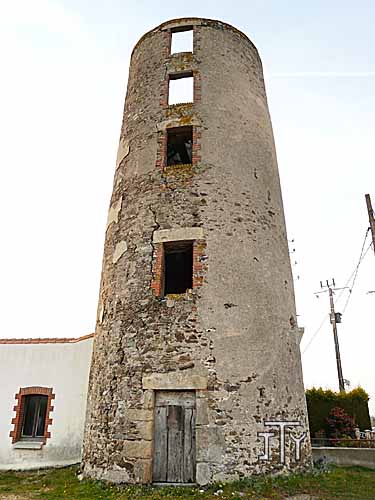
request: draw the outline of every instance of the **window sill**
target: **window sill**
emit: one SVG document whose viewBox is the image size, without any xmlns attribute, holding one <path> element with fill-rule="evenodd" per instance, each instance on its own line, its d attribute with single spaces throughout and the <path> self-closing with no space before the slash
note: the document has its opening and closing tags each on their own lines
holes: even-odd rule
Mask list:
<svg viewBox="0 0 375 500">
<path fill-rule="evenodd" d="M 169 104 L 168 102 L 167 115 L 169 117 L 175 114 L 182 114 L 185 110 L 187 111 L 192 109 L 194 103 L 190 101 L 191 102 L 185 102 Z"/>
<path fill-rule="evenodd" d="M 173 164 L 168 164 L 164 166 L 164 172 L 168 174 L 169 173 L 179 172 L 183 172 L 191 170 L 193 165 L 191 164 L 193 163 L 177 163 Z"/>
<path fill-rule="evenodd" d="M 166 304 L 167 307 L 174 307 L 175 304 L 179 302 L 191 302 L 192 300 L 192 291 L 191 289 L 186 292 L 181 294 L 168 294 L 161 298 L 162 302 Z"/>
<path fill-rule="evenodd" d="M 44 441 L 24 441 L 20 440 L 22 441 L 17 441 L 17 442 L 13 444 L 13 449 L 41 449 L 44 443 L 42 442 Z"/>
<path fill-rule="evenodd" d="M 167 300 L 179 301 L 182 300 L 190 299 L 192 295 L 192 289 L 187 289 L 187 291 L 182 293 L 174 293 L 166 294 L 163 298 Z"/>
</svg>

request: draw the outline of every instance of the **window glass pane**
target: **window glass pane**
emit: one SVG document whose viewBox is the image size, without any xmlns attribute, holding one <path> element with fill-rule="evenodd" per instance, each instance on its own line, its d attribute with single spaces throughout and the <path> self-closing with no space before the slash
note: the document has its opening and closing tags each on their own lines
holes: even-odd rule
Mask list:
<svg viewBox="0 0 375 500">
<path fill-rule="evenodd" d="M 27 396 L 24 396 L 24 409 L 23 426 L 21 435 L 24 437 L 40 437 L 44 435 L 45 421 L 47 410 L 48 397 L 44 395 L 31 395 Z"/>
<path fill-rule="evenodd" d="M 24 420 L 22 434 L 24 436 L 33 437 L 33 431 L 34 421 L 36 413 L 37 407 L 37 396 L 25 396 L 24 407 Z"/>
<path fill-rule="evenodd" d="M 47 407 L 48 397 L 46 396 L 40 396 L 39 403 L 39 410 L 37 418 L 36 432 L 36 436 L 44 436 L 45 422 Z"/>
</svg>

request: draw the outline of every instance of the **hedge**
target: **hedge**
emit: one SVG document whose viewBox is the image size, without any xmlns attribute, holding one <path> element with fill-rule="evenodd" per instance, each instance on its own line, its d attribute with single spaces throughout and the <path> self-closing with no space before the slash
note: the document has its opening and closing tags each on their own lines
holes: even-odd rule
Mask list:
<svg viewBox="0 0 375 500">
<path fill-rule="evenodd" d="M 309 419 L 310 431 L 312 438 L 317 431 L 324 430 L 327 434 L 329 427 L 326 420 L 332 408 L 339 407 L 343 409 L 346 413 L 354 418 L 357 426 L 362 430 L 371 429 L 371 424 L 368 406 L 369 396 L 362 388 L 358 387 L 349 392 L 335 392 L 331 390 L 326 390 L 313 388 L 306 391 L 306 396 Z"/>
</svg>

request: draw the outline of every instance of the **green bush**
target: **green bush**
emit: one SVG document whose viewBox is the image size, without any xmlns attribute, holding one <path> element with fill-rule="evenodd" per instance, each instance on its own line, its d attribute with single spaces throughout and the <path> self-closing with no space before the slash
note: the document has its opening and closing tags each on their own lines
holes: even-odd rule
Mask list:
<svg viewBox="0 0 375 500">
<path fill-rule="evenodd" d="M 355 438 L 355 429 L 356 425 L 355 420 L 352 416 L 350 416 L 341 408 L 336 406 L 331 410 L 329 415 L 326 420 L 329 427 L 329 433 L 328 437 L 332 439 L 340 439 Z"/>
<path fill-rule="evenodd" d="M 356 425 L 362 430 L 371 429 L 371 424 L 368 406 L 369 395 L 362 388 L 358 387 L 349 392 L 335 392 L 331 390 L 324 390 L 321 388 L 313 388 L 306 391 L 307 406 L 308 411 L 311 437 L 315 437 L 316 433 L 323 430 L 327 436 L 329 433 L 329 427 L 327 421 L 328 416 L 334 407 L 342 408 L 347 414 L 354 418 Z"/>
</svg>

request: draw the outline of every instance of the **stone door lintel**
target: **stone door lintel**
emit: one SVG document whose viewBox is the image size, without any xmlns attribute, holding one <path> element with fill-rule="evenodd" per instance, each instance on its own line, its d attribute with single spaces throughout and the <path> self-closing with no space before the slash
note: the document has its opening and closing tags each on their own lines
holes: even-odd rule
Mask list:
<svg viewBox="0 0 375 500">
<path fill-rule="evenodd" d="M 170 373 L 162 374 L 155 374 L 143 377 L 142 381 L 143 389 L 146 390 L 150 389 L 155 390 L 207 390 L 207 378 L 199 375 L 193 375 L 181 374 L 174 372 Z"/>
</svg>

